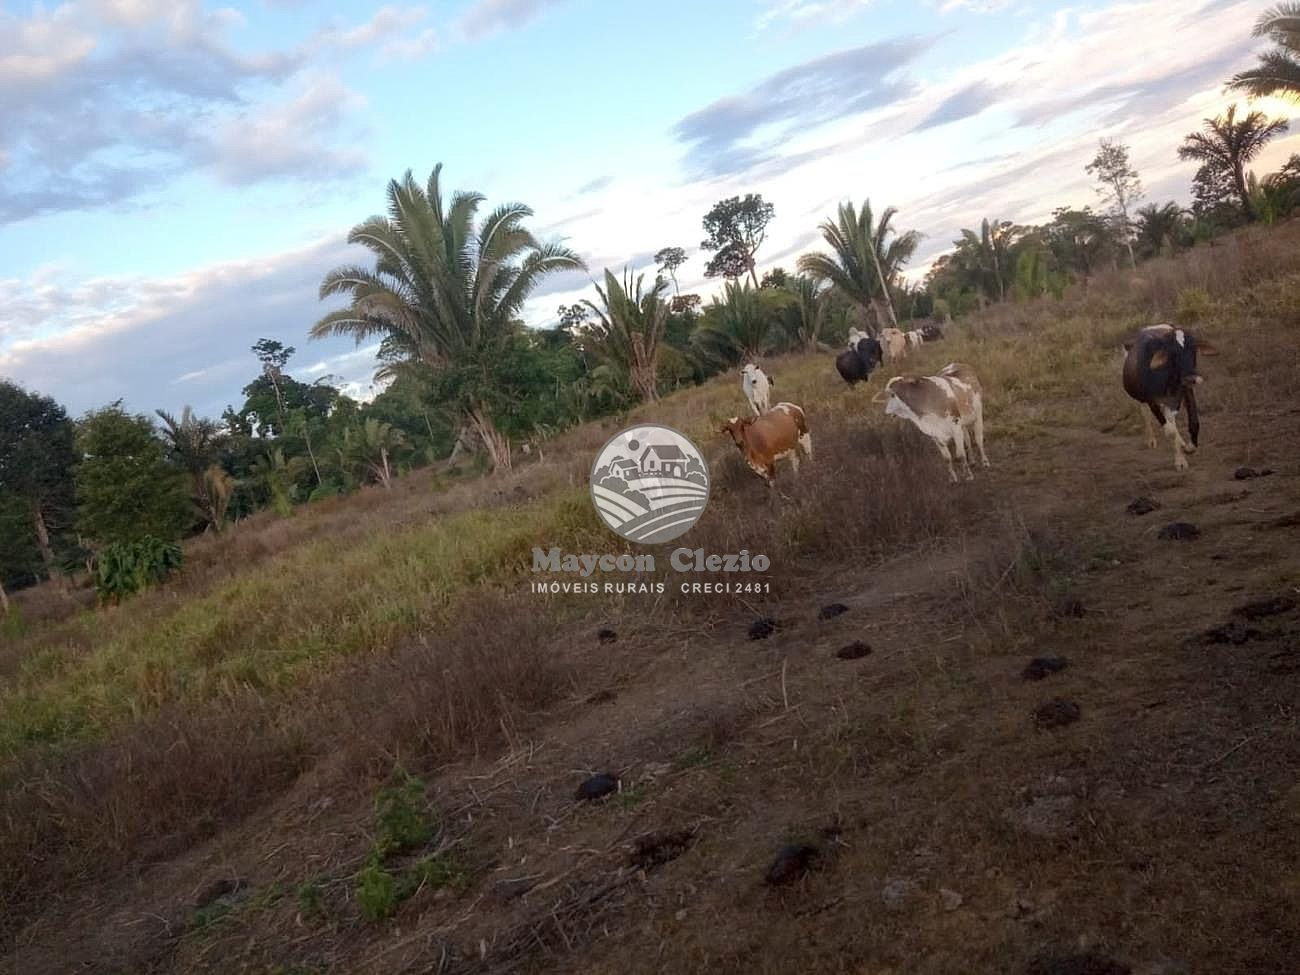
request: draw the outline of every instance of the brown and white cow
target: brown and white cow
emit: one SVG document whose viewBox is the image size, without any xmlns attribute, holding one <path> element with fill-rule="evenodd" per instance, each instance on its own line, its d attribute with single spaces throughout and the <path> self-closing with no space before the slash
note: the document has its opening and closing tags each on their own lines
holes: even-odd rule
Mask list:
<svg viewBox="0 0 1300 975">
<path fill-rule="evenodd" d="M 910 421 L 935 442 L 948 465 L 952 481 L 958 481 L 952 458 L 953 450 L 963 465 L 966 479 L 971 480 L 973 476 L 969 459 L 972 432 L 984 467 L 990 466 L 985 450 L 982 408 L 982 387 L 972 367 L 961 363 L 950 363 L 934 376 L 898 376 L 890 379 L 881 395 L 886 399 L 885 413 Z"/>
<path fill-rule="evenodd" d="M 772 487 L 777 461 L 789 458 L 793 470 L 797 475 L 799 464 L 799 450 L 810 459 L 812 454 L 811 439 L 804 412 L 798 405 L 782 401 L 758 417 L 733 417 L 723 425 L 720 432 L 729 434 L 751 468 Z"/>
<path fill-rule="evenodd" d="M 885 360 L 888 363 L 899 361 L 905 357 L 908 347 L 908 342 L 905 333 L 897 328 L 887 327 L 880 330 L 880 342 L 884 350 Z"/>
<path fill-rule="evenodd" d="M 1157 445 L 1154 424 L 1159 424 L 1173 444 L 1175 469 L 1181 471 L 1188 467 L 1185 454 L 1194 452 L 1198 445 L 1199 420 L 1193 387 L 1204 381 L 1197 371 L 1197 354 L 1216 355 L 1218 351 L 1210 343 L 1202 341 L 1186 330 L 1164 323 L 1141 328 L 1134 338 L 1123 344 L 1126 353 L 1122 371 L 1122 383 L 1128 395 L 1142 405 L 1148 446 L 1154 449 Z M 1176 425 L 1179 408 L 1185 405 L 1191 442 L 1184 441 Z"/>
</svg>

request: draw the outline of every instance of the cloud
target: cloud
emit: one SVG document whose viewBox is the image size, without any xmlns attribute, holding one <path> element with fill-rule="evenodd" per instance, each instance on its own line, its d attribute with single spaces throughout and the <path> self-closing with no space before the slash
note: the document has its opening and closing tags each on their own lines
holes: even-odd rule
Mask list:
<svg viewBox="0 0 1300 975">
<path fill-rule="evenodd" d="M 317 76 L 305 80 L 298 92 L 286 101 L 265 105 L 237 117 L 222 127 L 215 139 L 215 166 L 220 179 L 232 185 L 245 185 L 277 177 L 326 180 L 352 175 L 366 168 L 366 156 L 361 150 L 347 147 L 333 148 L 329 143 L 350 109 L 362 107 L 363 100 L 352 94 L 333 76 Z"/>
<path fill-rule="evenodd" d="M 391 58 L 401 60 L 419 60 L 439 49 L 440 40 L 437 32 L 431 28 L 426 28 L 414 37 L 407 39 L 395 39 L 386 43 L 382 49 L 385 56 Z"/>
<path fill-rule="evenodd" d="M 519 29 L 542 14 L 547 8 L 563 2 L 565 0 L 475 0 L 456 23 L 460 32 L 467 40 L 477 40 L 505 30 Z"/>
<path fill-rule="evenodd" d="M 742 94 L 726 97 L 680 120 L 671 131 L 688 149 L 685 165 L 693 175 L 722 176 L 741 173 L 779 156 L 778 148 L 794 133 L 885 105 L 899 99 L 914 88 L 912 84 L 895 77 L 896 72 L 915 58 L 933 42 L 919 38 L 902 38 L 836 52 L 773 74 Z"/>
<path fill-rule="evenodd" d="M 590 181 L 577 188 L 574 195 L 582 195 L 597 192 L 609 186 L 612 181 L 612 176 L 603 176 Z"/>
<path fill-rule="evenodd" d="M 76 282 L 68 280 L 63 269 L 51 268 L 23 283 L 4 282 L 13 300 L 0 309 L 0 374 L 55 396 L 76 414 L 124 396 L 128 408 L 139 411 L 179 408 L 187 403 L 210 417 L 242 401 L 240 389 L 256 375 L 258 366 L 248 348 L 261 336 L 277 339 L 299 350 L 288 371 L 299 374 L 309 362 L 322 359 L 347 382 L 367 388 L 375 367 L 373 355 L 356 355 L 355 342 L 342 337 L 311 342 L 305 335 L 307 328 L 334 305 L 317 300 L 317 287 L 326 270 L 359 256 L 339 236 L 284 253 L 213 265 L 167 278 L 124 277 Z"/>
<path fill-rule="evenodd" d="M 799 27 L 815 21 L 837 23 L 843 22 L 872 4 L 877 0 L 775 0 L 755 20 L 755 30 L 761 31 L 778 21 L 787 21 Z"/>
<path fill-rule="evenodd" d="M 992 85 L 982 81 L 977 81 L 962 88 L 942 101 L 939 106 L 916 127 L 915 131 L 920 131 L 978 115 L 987 108 L 997 103 L 1009 89 Z"/>
<path fill-rule="evenodd" d="M 941 0 L 940 7 L 940 14 L 946 14 L 961 10 L 966 10 L 976 13 L 985 14 L 999 11 L 1009 6 L 1013 0 Z"/>
<path fill-rule="evenodd" d="M 346 113 L 360 103 L 335 80 L 326 83 L 304 71 L 311 59 L 329 54 L 333 58 L 381 43 L 389 57 L 420 57 L 437 43 L 429 30 L 411 39 L 400 36 L 425 18 L 423 8 L 386 6 L 361 25 L 327 27 L 298 46 L 249 54 L 234 49 L 226 36 L 245 21 L 236 10 L 210 10 L 197 0 L 71 0 L 49 10 L 37 4 L 25 17 L 0 10 L 0 151 L 10 164 L 0 168 L 0 223 L 44 214 L 113 205 L 134 199 L 180 174 L 212 167 L 223 177 L 242 184 L 266 177 L 314 182 L 355 172 L 361 163 L 357 150 L 339 148 Z M 266 151 L 270 132 L 280 135 L 293 149 L 275 152 L 269 161 L 231 159 L 232 150 Z"/>
</svg>

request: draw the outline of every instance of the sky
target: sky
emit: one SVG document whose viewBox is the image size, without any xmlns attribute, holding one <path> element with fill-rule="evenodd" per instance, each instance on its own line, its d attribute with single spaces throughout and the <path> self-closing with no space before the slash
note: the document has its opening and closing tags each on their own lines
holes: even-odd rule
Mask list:
<svg viewBox="0 0 1300 975">
<path fill-rule="evenodd" d="M 758 265 L 787 267 L 821 243 L 816 227 L 844 200 L 899 208 L 896 226 L 925 235 L 911 272 L 916 275 L 982 217 L 1042 222 L 1057 205 L 1099 205 L 1086 166 L 1103 136 L 1129 144 L 1150 201 L 1186 201 L 1195 165 L 1176 158 L 1180 138 L 1235 101 L 1222 83 L 1268 45 L 1250 32 L 1266 4 L 1253 0 L 1092 0 L 1060 4 L 1022 0 L 665 0 L 648 7 L 610 0 L 452 0 L 390 5 L 260 0 L 225 6 L 193 0 L 89 0 L 36 4 L 0 2 L 0 376 L 57 399 L 75 416 L 120 398 L 129 410 L 219 414 L 259 371 L 249 346 L 264 336 L 295 347 L 288 371 L 305 382 L 325 378 L 361 399 L 373 395 L 374 347 L 343 338 L 311 340 L 307 330 L 340 301 L 318 299 L 319 281 L 331 267 L 369 257 L 345 242 L 349 227 L 384 210 L 386 183 L 410 170 L 421 181 L 441 161 L 443 186 L 530 205 L 534 233 L 577 249 L 590 269 L 547 278 L 524 310 L 530 326 L 554 325 L 557 307 L 587 296 L 605 268 L 653 271 L 653 252 L 673 244 L 691 255 L 677 276 L 682 289 L 711 295 L 719 282 L 703 279 L 702 217 L 718 199 L 757 191 L 776 207 Z M 1262 175 L 1300 149 L 1300 117 L 1255 165 Z M 1280 117 L 1300 116 L 1296 106 L 1273 100 L 1254 106 Z"/>
</svg>

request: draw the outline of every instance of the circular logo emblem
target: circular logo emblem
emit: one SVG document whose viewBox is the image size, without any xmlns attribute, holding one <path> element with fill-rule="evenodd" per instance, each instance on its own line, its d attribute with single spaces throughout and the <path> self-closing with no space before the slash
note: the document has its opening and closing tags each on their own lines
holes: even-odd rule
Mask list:
<svg viewBox="0 0 1300 975">
<path fill-rule="evenodd" d="M 647 424 L 626 428 L 610 439 L 596 457 L 590 479 L 593 503 L 602 520 L 621 537 L 642 544 L 660 544 L 676 538 L 688 530 L 700 518 L 709 497 L 710 483 L 708 468 L 701 453 L 691 441 L 679 432 L 666 426 Z"/>
</svg>

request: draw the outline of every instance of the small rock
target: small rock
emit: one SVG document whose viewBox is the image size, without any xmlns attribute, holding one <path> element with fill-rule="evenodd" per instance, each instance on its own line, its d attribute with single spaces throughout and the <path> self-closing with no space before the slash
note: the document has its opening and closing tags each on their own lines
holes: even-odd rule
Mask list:
<svg viewBox="0 0 1300 975">
<path fill-rule="evenodd" d="M 1067 659 L 1058 657 L 1036 657 L 1031 660 L 1021 673 L 1022 679 L 1029 680 L 1040 680 L 1051 674 L 1064 670 L 1068 665 Z"/>
<path fill-rule="evenodd" d="M 819 854 L 817 848 L 808 844 L 791 844 L 783 848 L 777 855 L 767 872 L 765 879 L 768 884 L 779 886 L 798 880 L 806 874 Z"/>
<path fill-rule="evenodd" d="M 603 628 L 598 633 L 598 639 L 601 644 L 606 644 L 614 642 L 618 638 L 615 630 L 607 628 Z"/>
<path fill-rule="evenodd" d="M 863 641 L 855 641 L 839 649 L 836 653 L 837 658 L 845 660 L 854 660 L 859 659 L 868 655 L 872 652 L 871 646 Z"/>
<path fill-rule="evenodd" d="M 675 912 L 675 920 L 680 921 L 678 922 L 685 920 L 688 914 L 687 910 L 684 908 Z"/>
<path fill-rule="evenodd" d="M 1026 970 L 1026 975 L 1131 975 L 1133 968 L 1114 959 L 1088 951 L 1086 953 L 1049 953 L 1041 954 L 1032 960 Z"/>
<path fill-rule="evenodd" d="M 1195 525 L 1187 522 L 1172 522 L 1161 529 L 1156 536 L 1162 540 L 1193 540 L 1199 537 L 1201 533 L 1200 529 Z"/>
<path fill-rule="evenodd" d="M 1126 510 L 1130 515 L 1139 516 L 1147 514 L 1161 508 L 1161 504 L 1154 499 L 1146 496 L 1141 496 L 1131 501 Z"/>
<path fill-rule="evenodd" d="M 819 615 L 819 619 L 824 620 L 828 620 L 836 617 L 848 611 L 848 607 L 841 603 L 832 603 L 821 608 Z"/>
<path fill-rule="evenodd" d="M 1057 697 L 1038 707 L 1033 714 L 1034 721 L 1040 728 L 1053 729 L 1064 727 L 1077 722 L 1081 715 L 1081 710 L 1078 704 L 1063 698 Z"/>
<path fill-rule="evenodd" d="M 590 777 L 579 785 L 575 794 L 576 800 L 589 801 L 599 799 L 617 791 L 619 787 L 619 779 L 614 775 L 607 773 L 602 773 Z"/>
<path fill-rule="evenodd" d="M 749 639 L 753 640 L 764 639 L 776 631 L 778 625 L 775 620 L 769 617 L 761 617 L 753 622 L 750 626 L 748 632 Z"/>
<path fill-rule="evenodd" d="M 882 891 L 882 901 L 887 909 L 894 911 L 900 910 L 904 907 L 907 900 L 915 890 L 916 885 L 913 881 L 906 879 L 895 879 L 887 884 Z"/>
<path fill-rule="evenodd" d="M 941 888 L 939 892 L 943 909 L 950 912 L 956 910 L 962 905 L 963 901 L 962 895 L 954 891 L 947 888 Z"/>
<path fill-rule="evenodd" d="M 1289 612 L 1297 606 L 1297 601 L 1292 597 L 1283 595 L 1255 601 L 1236 607 L 1232 610 L 1232 614 L 1251 619 L 1258 619 L 1269 616 L 1278 615 Z"/>
<path fill-rule="evenodd" d="M 1259 470 L 1249 467 L 1239 467 L 1234 472 L 1234 478 L 1238 480 L 1244 480 L 1269 476 L 1273 474 L 1274 470 L 1270 468 L 1259 469 Z"/>
</svg>

